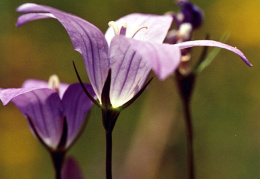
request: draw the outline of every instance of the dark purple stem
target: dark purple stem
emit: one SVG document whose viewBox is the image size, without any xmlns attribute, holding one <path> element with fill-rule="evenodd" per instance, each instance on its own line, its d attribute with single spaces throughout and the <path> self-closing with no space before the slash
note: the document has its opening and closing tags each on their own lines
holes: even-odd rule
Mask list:
<svg viewBox="0 0 260 179">
<path fill-rule="evenodd" d="M 112 131 L 107 131 L 106 134 L 106 179 L 112 179 Z"/>
<path fill-rule="evenodd" d="M 178 88 L 182 101 L 184 110 L 185 120 L 186 129 L 187 141 L 187 163 L 188 167 L 189 179 L 195 179 L 194 161 L 193 146 L 193 133 L 192 122 L 190 106 L 191 99 L 193 92 L 196 76 L 195 74 L 191 73 L 187 75 L 183 75 L 178 70 L 176 73 L 176 79 Z"/>
<path fill-rule="evenodd" d="M 102 115 L 103 125 L 105 129 L 106 135 L 106 179 L 112 179 L 112 134 L 115 124 L 120 113 L 119 111 L 115 111 L 104 109 L 102 109 Z"/>
<path fill-rule="evenodd" d="M 56 179 L 61 179 L 61 175 L 62 167 L 65 156 L 65 152 L 63 151 L 61 152 L 50 152 L 52 160 L 54 166 Z"/>
<path fill-rule="evenodd" d="M 189 179 L 194 179 L 195 177 L 194 166 L 194 162 L 193 145 L 193 133 L 192 122 L 190 108 L 190 104 L 189 102 L 185 102 L 183 101 L 184 112 L 185 116 L 186 131 L 187 141 L 187 158 L 189 174 Z"/>
</svg>

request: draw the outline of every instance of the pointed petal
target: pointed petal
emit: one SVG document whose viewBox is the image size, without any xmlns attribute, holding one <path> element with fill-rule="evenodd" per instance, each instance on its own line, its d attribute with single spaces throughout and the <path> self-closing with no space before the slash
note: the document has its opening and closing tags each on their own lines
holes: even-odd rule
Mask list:
<svg viewBox="0 0 260 179">
<path fill-rule="evenodd" d="M 114 108 L 118 107 L 122 105 L 131 99 L 142 87 L 151 68 L 146 62 L 142 60 L 142 56 L 133 48 L 131 43 L 125 37 L 121 36 L 115 36 L 111 42 L 110 54 L 111 62 L 111 71 L 112 75 L 110 95 L 110 99 L 111 103 Z"/>
<path fill-rule="evenodd" d="M 86 114 L 89 112 L 93 104 L 91 100 L 87 97 L 80 84 L 79 83 L 75 83 L 75 84 L 70 85 L 66 91 L 62 100 L 63 107 L 64 111 L 64 114 L 66 117 L 68 125 L 68 138 L 66 146 L 68 147 L 73 141 L 77 135 L 82 124 L 85 119 Z M 85 84 L 85 86 L 89 92 L 92 96 L 96 96 L 90 84 Z"/>
<path fill-rule="evenodd" d="M 45 81 L 37 80 L 33 79 L 29 79 L 25 81 L 22 86 L 24 88 L 49 88 L 49 83 Z M 65 83 L 60 83 L 59 86 L 59 95 L 61 99 L 63 95 L 67 88 L 68 88 L 69 84 Z"/>
<path fill-rule="evenodd" d="M 17 22 L 16 26 L 17 24 L 17 27 L 19 27 L 25 24 L 26 22 L 36 20 L 50 18 L 55 18 L 52 14 L 48 13 L 41 13 L 37 14 L 28 14 L 22 15 L 18 18 Z"/>
<path fill-rule="evenodd" d="M 62 113 L 61 105 L 61 101 L 58 95 L 54 90 L 48 89 L 38 89 L 23 93 L 13 98 L 12 101 L 17 107 L 24 115 L 29 117 L 34 125 L 34 126 L 42 140 L 49 146 L 53 148 L 57 147 L 61 137 L 62 131 L 62 122 L 63 124 L 62 118 L 61 111 Z M 11 92 L 15 92 L 14 88 Z M 21 89 L 17 89 L 18 92 Z"/>
<path fill-rule="evenodd" d="M 47 18 L 54 18 L 58 20 L 64 27 L 68 33 L 70 37 L 74 47 L 74 49 L 80 53 L 84 59 L 87 72 L 92 85 L 99 99 L 101 94 L 102 89 L 108 70 L 109 66 L 108 53 L 108 45 L 102 32 L 96 27 L 92 24 L 78 17 L 61 11 L 47 6 L 39 5 L 31 3 L 27 3 L 18 7 L 17 11 L 21 13 L 35 13 L 40 15 L 22 15 L 18 20 L 17 24 L 21 25 L 29 21 L 38 19 Z"/>
<path fill-rule="evenodd" d="M 122 49 L 124 45 L 125 46 L 129 46 L 129 50 L 130 49 L 134 50 L 130 53 L 135 53 L 139 55 L 142 60 L 150 66 L 150 67 L 157 75 L 160 80 L 164 80 L 165 79 L 175 71 L 179 64 L 181 59 L 181 54 L 179 49 L 172 45 L 164 44 L 153 43 L 140 41 L 123 37 L 124 36 L 118 36 L 114 38 L 112 42 L 116 44 L 118 43 L 120 46 L 118 50 L 122 53 L 127 50 Z M 112 49 L 112 44 L 111 47 Z M 113 69 L 112 72 L 113 74 Z"/>
<path fill-rule="evenodd" d="M 31 87 L 29 88 L 13 88 L 5 89 L 1 89 L 0 94 L 0 100 L 2 101 L 3 105 L 6 105 L 14 98 L 25 93 L 30 92 L 34 90 L 39 89 L 38 87 Z"/>
<path fill-rule="evenodd" d="M 252 65 L 245 56 L 242 52 L 235 47 L 230 46 L 220 42 L 209 40 L 198 40 L 194 41 L 190 41 L 184 42 L 177 44 L 175 44 L 175 46 L 181 48 L 179 49 L 191 48 L 189 47 L 200 46 L 209 46 L 222 48 L 233 52 L 237 54 L 247 65 L 251 67 Z"/>
<path fill-rule="evenodd" d="M 148 80 L 143 86 L 135 95 L 134 97 L 130 99 L 130 100 L 120 107 L 120 110 L 122 110 L 126 108 L 132 104 L 144 91 L 150 83 L 151 82 L 153 78 L 152 78 Z"/>
<path fill-rule="evenodd" d="M 123 17 L 117 20 L 116 23 L 118 24 L 118 28 L 125 24 L 127 24 L 127 26 L 126 37 L 130 37 L 140 26 L 146 25 L 149 29 L 143 29 L 138 32 L 135 36 L 134 39 L 145 41 L 160 43 L 164 40 L 171 25 L 172 21 L 173 20 L 171 16 L 167 15 L 159 15 L 145 14 L 133 13 L 135 14 L 130 14 Z M 108 42 L 110 42 L 114 36 L 114 32 L 112 27 L 109 27 L 105 35 Z"/>
</svg>

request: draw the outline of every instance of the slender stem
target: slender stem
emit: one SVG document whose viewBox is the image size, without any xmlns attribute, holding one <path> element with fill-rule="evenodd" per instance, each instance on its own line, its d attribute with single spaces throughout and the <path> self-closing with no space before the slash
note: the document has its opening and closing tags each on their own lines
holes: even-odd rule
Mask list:
<svg viewBox="0 0 260 179">
<path fill-rule="evenodd" d="M 189 179 L 195 179 L 194 161 L 193 148 L 193 137 L 192 120 L 190 108 L 190 104 L 196 79 L 196 74 L 191 73 L 187 75 L 182 75 L 178 70 L 176 73 L 176 78 L 177 84 L 182 101 L 184 110 L 185 120 L 186 129 L 187 143 L 187 162 L 188 167 Z"/>
<path fill-rule="evenodd" d="M 112 179 L 112 131 L 106 131 L 106 179 Z"/>
<path fill-rule="evenodd" d="M 185 116 L 186 131 L 187 141 L 187 159 L 189 175 L 189 179 L 195 179 L 194 164 L 193 144 L 193 134 L 192 123 L 190 107 L 190 103 L 188 102 L 183 101 L 183 104 Z"/>
<path fill-rule="evenodd" d="M 54 166 L 55 172 L 55 177 L 56 175 L 55 179 L 61 179 L 61 176 L 62 166 L 65 156 L 65 152 L 52 152 L 50 153 L 51 155 L 52 161 Z"/>
<path fill-rule="evenodd" d="M 119 111 L 115 111 L 106 109 L 102 109 L 102 118 L 103 124 L 106 134 L 106 179 L 112 179 L 112 132 L 114 128 L 115 124 L 120 113 Z"/>
</svg>

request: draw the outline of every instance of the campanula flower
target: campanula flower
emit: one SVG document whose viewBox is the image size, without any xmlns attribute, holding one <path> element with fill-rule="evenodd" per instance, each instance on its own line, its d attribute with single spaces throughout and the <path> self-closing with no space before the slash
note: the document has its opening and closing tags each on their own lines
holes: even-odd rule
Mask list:
<svg viewBox="0 0 260 179">
<path fill-rule="evenodd" d="M 65 27 L 72 41 L 75 50 L 79 52 L 83 57 L 88 75 L 91 83 L 99 101 L 102 105 L 101 95 L 104 84 L 110 68 L 112 72 L 110 95 L 110 100 L 113 107 L 116 108 L 121 106 L 131 99 L 142 87 L 151 68 L 147 61 L 151 62 L 158 72 L 160 77 L 164 78 L 164 76 L 171 73 L 178 65 L 178 60 L 171 60 L 170 56 L 179 55 L 178 49 L 169 45 L 158 44 L 164 40 L 172 21 L 172 16 L 163 16 L 136 14 L 126 16 L 120 20 L 127 23 L 120 28 L 116 23 L 110 22 L 111 27 L 105 36 L 99 29 L 90 23 L 80 18 L 53 8 L 30 3 L 18 7 L 17 11 L 23 13 L 30 13 L 21 16 L 18 20 L 18 26 L 32 20 L 46 18 L 55 18 Z M 169 70 L 165 69 L 166 63 L 174 69 Z M 161 64 L 156 60 L 164 59 Z M 143 41 L 151 41 L 145 43 Z"/>
<path fill-rule="evenodd" d="M 87 97 L 82 89 L 80 84 L 77 83 L 70 85 L 63 83 L 59 83 L 57 76 L 52 76 L 49 81 L 49 83 L 44 81 L 30 79 L 25 81 L 22 86 L 22 88 L 16 88 L 2 89 L 0 92 L 0 99 L 5 106 L 10 102 L 14 103 L 17 107 L 28 120 L 31 129 L 34 134 L 50 151 L 67 150 L 73 143 L 79 134 L 86 121 L 85 120 L 86 114 L 88 114 L 93 104 Z M 85 86 L 93 96 L 94 92 L 90 84 Z"/>
<path fill-rule="evenodd" d="M 197 6 L 188 0 L 176 0 L 176 3 L 180 6 L 181 10 L 181 12 L 177 13 L 175 17 L 175 21 L 178 26 L 185 23 L 189 23 L 191 24 L 193 29 L 199 28 L 202 24 L 204 19 L 204 15 L 202 10 Z"/>
<path fill-rule="evenodd" d="M 29 21 L 48 18 L 53 18 L 59 21 L 67 31 L 71 40 L 75 50 L 81 54 L 84 60 L 89 79 L 99 102 L 93 100 L 91 95 L 83 88 L 90 99 L 102 109 L 103 124 L 106 131 L 106 175 L 108 179 L 112 178 L 112 132 L 117 119 L 122 109 L 126 107 L 135 100 L 149 83 L 145 83 L 148 74 L 152 69 L 161 81 L 173 73 L 179 65 L 181 60 L 181 50 L 195 46 L 213 46 L 223 48 L 232 51 L 241 57 L 247 65 L 252 66 L 242 52 L 235 48 L 219 42 L 206 40 L 184 42 L 177 44 L 162 44 L 172 23 L 173 17 L 169 15 L 162 15 L 164 16 L 145 14 L 131 14 L 123 17 L 116 21 L 109 22 L 110 27 L 107 31 L 105 35 L 96 27 L 92 24 L 74 15 L 47 6 L 28 3 L 20 6 L 17 10 L 20 13 L 28 13 L 18 17 L 17 26 L 20 26 Z"/>
<path fill-rule="evenodd" d="M 191 39 L 192 32 L 196 29 L 198 29 L 203 23 L 204 19 L 204 15 L 202 10 L 197 6 L 188 0 L 176 0 L 177 5 L 180 6 L 181 10 L 180 11 L 176 13 L 174 12 L 170 13 L 174 19 L 173 23 L 175 28 L 169 31 L 164 41 L 165 43 L 174 44 L 186 41 L 190 41 Z M 182 57 L 185 52 L 183 50 L 182 52 Z M 186 49 L 186 51 L 190 51 L 188 50 Z"/>
<path fill-rule="evenodd" d="M 17 11 L 21 13 L 28 13 L 21 16 L 18 19 L 17 25 L 20 26 L 29 21 L 47 18 L 53 18 L 58 20 L 64 27 L 68 33 L 73 44 L 75 50 L 81 54 L 84 60 L 89 79 L 101 106 L 104 102 L 102 99 L 102 91 L 108 76 L 109 69 L 111 69 L 111 81 L 109 89 L 109 99 L 113 109 L 119 108 L 132 99 L 143 87 L 148 74 L 151 69 L 156 73 L 159 79 L 163 80 L 173 73 L 178 66 L 181 60 L 181 49 L 197 46 L 214 46 L 227 49 L 237 54 L 249 65 L 251 65 L 242 52 L 235 48 L 215 41 L 191 41 L 176 45 L 162 44 L 171 25 L 172 19 L 171 15 L 157 16 L 159 15 L 132 14 L 122 17 L 118 21 L 109 23 L 110 27 L 105 35 L 96 27 L 92 24 L 78 17 L 47 6 L 29 3 L 19 6 Z"/>
</svg>

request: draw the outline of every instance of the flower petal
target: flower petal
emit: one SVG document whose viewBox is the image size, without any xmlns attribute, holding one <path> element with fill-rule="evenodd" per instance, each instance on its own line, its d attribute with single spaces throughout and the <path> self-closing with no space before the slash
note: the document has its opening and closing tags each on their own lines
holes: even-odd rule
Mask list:
<svg viewBox="0 0 260 179">
<path fill-rule="evenodd" d="M 175 47 L 174 45 L 162 44 L 146 42 L 126 38 L 122 36 L 118 36 L 113 39 L 113 40 L 115 44 L 118 43 L 122 46 L 123 46 L 123 44 L 132 46 L 128 48 L 133 50 L 138 54 L 139 54 L 144 62 L 149 64 L 150 68 L 156 73 L 160 80 L 164 80 L 166 78 L 175 71 L 179 64 L 181 59 L 181 56 L 180 49 Z"/>
<path fill-rule="evenodd" d="M 22 15 L 18 18 L 16 26 L 17 25 L 19 27 L 25 24 L 26 22 L 36 20 L 50 18 L 55 18 L 52 14 L 48 13 L 40 13 L 36 14 L 28 14 Z"/>
<path fill-rule="evenodd" d="M 77 135 L 82 125 L 84 120 L 88 120 L 89 119 L 85 119 L 86 115 L 90 110 L 93 104 L 92 102 L 87 96 L 84 92 L 80 84 L 79 83 L 75 83 L 75 84 L 70 85 L 66 91 L 62 100 L 63 107 L 67 122 L 68 126 L 68 137 L 66 147 L 68 147 L 73 141 Z M 90 94 L 95 97 L 95 94 L 90 84 L 85 84 L 85 86 Z"/>
<path fill-rule="evenodd" d="M 190 41 L 184 42 L 177 44 L 173 45 L 179 47 L 180 49 L 191 48 L 189 47 L 200 46 L 209 46 L 222 48 L 233 52 L 237 54 L 248 66 L 252 67 L 252 65 L 245 56 L 242 52 L 235 47 L 230 46 L 220 42 L 209 40 L 198 40 L 194 41 Z"/>
<path fill-rule="evenodd" d="M 49 83 L 45 81 L 37 80 L 33 79 L 29 79 L 25 81 L 22 86 L 24 88 L 36 88 L 34 87 L 41 88 L 49 88 Z M 61 99 L 63 95 L 67 88 L 68 88 L 69 84 L 65 83 L 59 83 L 59 95 Z"/>
<path fill-rule="evenodd" d="M 57 147 L 61 137 L 62 133 L 63 120 L 62 115 L 61 101 L 58 95 L 55 90 L 47 89 L 38 89 L 27 92 L 25 92 L 13 98 L 12 101 L 17 107 L 25 116 L 30 118 L 37 132 L 41 138 L 48 146 L 53 148 Z M 18 89 L 15 93 L 15 88 L 10 91 L 17 95 L 17 91 L 19 91 L 22 89 Z"/>
<path fill-rule="evenodd" d="M 23 82 L 25 83 L 23 83 L 22 88 L 33 88 L 37 87 L 40 88 L 49 88 L 49 86 L 48 82 L 40 80 L 30 79 L 27 80 Z"/>
<path fill-rule="evenodd" d="M 160 43 L 162 43 L 165 38 L 170 27 L 173 19 L 170 15 L 159 15 L 145 14 L 133 13 L 135 14 L 130 14 L 120 18 L 115 22 L 119 25 L 117 26 L 120 27 L 125 24 L 127 24 L 127 26 L 126 37 L 130 37 L 140 26 L 146 25 L 149 29 L 143 29 L 138 32 L 135 36 L 134 39 L 145 41 Z M 110 42 L 115 35 L 112 27 L 111 28 L 110 26 L 105 34 L 106 38 L 110 45 Z"/>
<path fill-rule="evenodd" d="M 3 105 L 7 105 L 12 99 L 22 94 L 33 91 L 33 90 L 40 89 L 37 87 L 31 87 L 29 88 L 13 88 L 5 89 L 1 89 L 0 94 L 0 99 L 3 103 Z"/>
<path fill-rule="evenodd" d="M 86 69 L 91 83 L 94 89 L 100 100 L 100 96 L 104 82 L 106 78 L 109 66 L 108 53 L 108 45 L 104 36 L 102 32 L 96 27 L 92 24 L 78 17 L 61 11 L 47 6 L 39 5 L 32 3 L 27 3 L 18 7 L 17 11 L 21 13 L 36 13 L 39 15 L 23 15 L 18 18 L 17 24 L 21 25 L 29 21 L 38 19 L 47 18 L 55 18 L 63 25 L 70 37 L 73 44 L 75 50 L 79 52 L 82 56 L 85 62 Z"/>
<path fill-rule="evenodd" d="M 110 54 L 111 62 L 111 71 L 112 75 L 111 79 L 110 99 L 111 103 L 114 108 L 121 106 L 132 98 L 142 87 L 151 68 L 146 62 L 142 60 L 142 56 L 134 49 L 130 46 L 132 45 L 128 39 L 123 36 L 116 35 L 111 42 Z"/>
<path fill-rule="evenodd" d="M 142 87 L 150 70 L 152 69 L 158 75 L 159 79 L 163 80 L 175 71 L 180 62 L 180 49 L 172 45 L 153 43 L 130 39 L 120 35 L 116 35 L 111 42 L 110 55 L 111 60 L 112 80 L 111 84 L 110 97 L 111 103 L 113 107 L 118 107 L 122 105 L 131 99 Z"/>
</svg>

